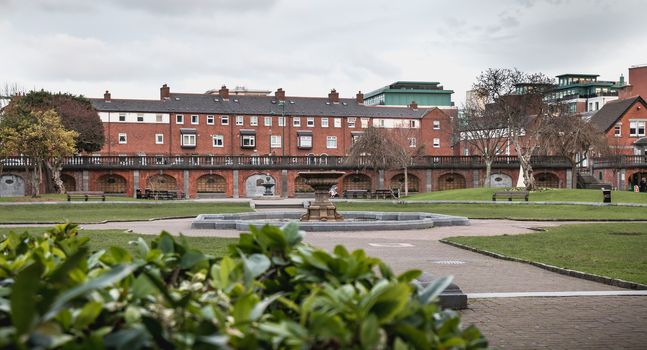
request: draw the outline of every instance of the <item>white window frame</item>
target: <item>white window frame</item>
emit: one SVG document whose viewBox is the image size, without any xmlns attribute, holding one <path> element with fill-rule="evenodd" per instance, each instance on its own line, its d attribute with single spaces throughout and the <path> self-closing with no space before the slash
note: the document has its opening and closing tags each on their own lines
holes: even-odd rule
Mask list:
<svg viewBox="0 0 647 350">
<path fill-rule="evenodd" d="M 243 126 L 244 124 L 244 116 L 240 115 L 237 115 L 236 118 L 236 125 L 239 126 Z"/>
<path fill-rule="evenodd" d="M 348 128 L 355 128 L 356 124 L 356 118 L 354 117 L 348 117 L 347 120 Z"/>
<path fill-rule="evenodd" d="M 156 122 L 159 123 L 163 123 L 163 115 L 161 114 L 156 114 Z"/>
<path fill-rule="evenodd" d="M 641 137 L 645 136 L 645 121 L 641 120 L 630 120 L 630 129 L 629 136 L 632 137 Z M 642 129 L 642 134 L 640 131 L 641 127 Z"/>
<path fill-rule="evenodd" d="M 160 133 L 156 134 L 155 135 L 155 144 L 164 144 L 164 134 L 158 134 Z"/>
<path fill-rule="evenodd" d="M 440 148 L 440 138 L 433 138 L 433 148 Z"/>
<path fill-rule="evenodd" d="M 184 124 L 184 115 L 180 114 L 177 114 L 176 117 L 176 124 Z"/>
<path fill-rule="evenodd" d="M 270 116 L 265 116 L 264 119 L 264 126 L 272 126 L 272 117 Z"/>
<path fill-rule="evenodd" d="M 140 113 L 138 113 L 136 117 L 137 122 L 144 122 L 144 114 Z"/>
<path fill-rule="evenodd" d="M 181 146 L 187 146 L 192 147 L 197 145 L 197 135 L 195 134 L 181 134 Z"/>
<path fill-rule="evenodd" d="M 436 130 L 440 130 L 440 121 L 438 120 L 434 120 L 433 123 L 433 129 Z"/>
<path fill-rule="evenodd" d="M 334 127 L 337 128 L 341 128 L 342 126 L 342 118 L 334 118 Z"/>
<path fill-rule="evenodd" d="M 126 114 L 124 113 L 120 113 L 118 117 L 118 121 L 122 122 L 126 122 Z"/>
<path fill-rule="evenodd" d="M 326 143 L 326 148 L 329 149 L 336 149 L 337 147 L 337 137 L 335 136 L 327 136 Z"/>
<path fill-rule="evenodd" d="M 119 133 L 118 136 L 118 143 L 121 144 L 127 144 L 127 133 Z"/>
<path fill-rule="evenodd" d="M 301 148 L 312 148 L 313 146 L 313 136 L 311 135 L 299 135 L 298 138 L 298 147 Z"/>
<path fill-rule="evenodd" d="M 306 120 L 306 126 L 309 127 L 315 127 L 315 119 L 312 117 L 308 117 Z"/>
<path fill-rule="evenodd" d="M 229 125 L 229 116 L 227 115 L 221 115 L 220 118 L 221 125 Z"/>
<path fill-rule="evenodd" d="M 212 135 L 212 146 L 216 148 L 223 148 L 224 146 L 224 135 L 220 134 L 214 134 L 216 135 Z"/>
<path fill-rule="evenodd" d="M 256 135 L 241 135 L 241 147 L 247 148 L 251 148 L 256 147 L 255 138 L 256 140 Z"/>
<path fill-rule="evenodd" d="M 417 146 L 417 141 L 415 137 L 408 137 L 408 141 L 410 149 L 411 148 L 416 148 Z"/>
<path fill-rule="evenodd" d="M 281 135 L 270 135 L 270 147 L 273 148 L 281 148 L 282 146 L 282 139 Z"/>
<path fill-rule="evenodd" d="M 621 137 L 622 135 L 622 124 L 620 123 L 616 123 L 614 127 L 614 136 L 617 137 Z"/>
<path fill-rule="evenodd" d="M 285 126 L 285 123 L 286 117 L 282 116 L 280 117 L 278 117 L 278 126 L 283 127 Z"/>
<path fill-rule="evenodd" d="M 191 124 L 194 125 L 198 125 L 199 123 L 199 115 L 191 115 Z"/>
<path fill-rule="evenodd" d="M 206 120 L 207 125 L 214 125 L 215 123 L 215 119 L 214 115 L 207 115 Z"/>
<path fill-rule="evenodd" d="M 362 128 L 368 128 L 369 122 L 370 122 L 370 118 L 360 118 L 361 129 Z"/>
<path fill-rule="evenodd" d="M 258 117 L 256 116 L 252 116 L 248 117 L 250 118 L 250 126 L 258 126 Z"/>
<path fill-rule="evenodd" d="M 417 128 L 417 120 L 409 120 L 409 127 L 412 128 Z"/>
<path fill-rule="evenodd" d="M 301 125 L 301 121 L 300 117 L 293 117 L 293 126 L 296 127 L 300 127 Z"/>
<path fill-rule="evenodd" d="M 324 128 L 328 128 L 329 126 L 329 119 L 327 118 L 321 118 L 321 127 Z"/>
</svg>

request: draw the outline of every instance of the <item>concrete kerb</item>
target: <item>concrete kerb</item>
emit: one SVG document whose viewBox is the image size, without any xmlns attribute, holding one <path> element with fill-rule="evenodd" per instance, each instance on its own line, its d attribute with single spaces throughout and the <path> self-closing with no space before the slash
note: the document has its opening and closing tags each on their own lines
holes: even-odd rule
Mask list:
<svg viewBox="0 0 647 350">
<path fill-rule="evenodd" d="M 439 242 L 463 249 L 464 249 L 499 259 L 523 263 L 531 265 L 553 272 L 569 276 L 597 282 L 626 289 L 641 290 L 647 290 L 647 285 L 639 283 L 622 280 L 569 269 L 559 267 L 551 265 L 513 257 L 504 255 L 454 242 L 449 241 L 445 239 L 440 239 Z"/>
</svg>

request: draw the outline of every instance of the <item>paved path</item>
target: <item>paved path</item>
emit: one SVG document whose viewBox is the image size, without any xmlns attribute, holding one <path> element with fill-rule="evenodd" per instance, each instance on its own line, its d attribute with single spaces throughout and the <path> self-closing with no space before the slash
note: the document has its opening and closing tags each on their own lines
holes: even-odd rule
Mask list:
<svg viewBox="0 0 647 350">
<path fill-rule="evenodd" d="M 521 234 L 533 232 L 536 228 L 569 224 L 565 222 L 539 222 L 500 220 L 471 220 L 471 226 L 443 227 L 414 231 L 349 232 L 307 233 L 306 242 L 328 249 L 342 243 L 351 249 L 362 248 L 370 255 L 377 256 L 388 262 L 399 272 L 414 267 L 436 275 L 454 275 L 456 283 L 467 293 L 554 292 L 599 291 L 622 291 L 619 288 L 557 274 L 525 264 L 500 260 L 440 243 L 439 238 L 462 235 L 478 235 Z M 490 340 L 492 346 L 504 349 L 647 349 L 647 296 L 578 296 L 574 297 L 534 297 L 484 298 L 470 299 L 469 309 L 462 311 L 464 324 L 476 324 Z M 83 227 L 95 229 L 120 228 L 148 234 L 157 234 L 163 229 L 176 234 L 181 232 L 192 236 L 237 237 L 238 231 L 194 230 L 190 228 L 190 219 L 87 225 Z"/>
</svg>

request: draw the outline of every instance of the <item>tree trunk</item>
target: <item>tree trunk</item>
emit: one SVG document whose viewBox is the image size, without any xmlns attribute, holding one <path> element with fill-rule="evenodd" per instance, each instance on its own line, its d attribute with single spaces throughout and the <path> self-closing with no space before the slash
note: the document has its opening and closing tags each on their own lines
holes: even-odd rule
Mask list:
<svg viewBox="0 0 647 350">
<path fill-rule="evenodd" d="M 408 167 L 405 166 L 404 169 L 404 187 L 405 197 L 408 196 Z"/>
<path fill-rule="evenodd" d="M 526 186 L 526 190 L 531 191 L 535 189 L 535 184 L 532 166 L 531 167 L 530 161 L 530 157 L 524 156 L 519 156 L 519 158 L 521 166 L 523 173 L 524 179 Z"/>
<path fill-rule="evenodd" d="M 42 165 L 40 161 L 34 161 L 33 163 L 33 167 L 31 179 L 31 183 L 32 197 L 35 198 L 40 196 L 40 184 L 42 176 Z"/>
<path fill-rule="evenodd" d="M 493 161 L 493 159 L 488 157 L 487 156 L 484 160 L 486 167 L 485 177 L 484 186 L 488 188 L 491 187 L 491 178 L 490 180 L 491 174 L 491 169 Z"/>
<path fill-rule="evenodd" d="M 45 165 L 44 170 L 44 175 L 42 179 L 44 183 L 45 187 L 45 193 L 58 193 L 58 188 L 55 180 L 52 167 L 48 160 L 44 160 L 43 163 Z"/>
<path fill-rule="evenodd" d="M 46 165 L 51 175 L 51 179 L 54 183 L 57 192 L 62 194 L 66 192 L 64 184 L 61 177 L 62 166 L 59 161 L 52 161 L 52 163 L 46 161 Z"/>
</svg>

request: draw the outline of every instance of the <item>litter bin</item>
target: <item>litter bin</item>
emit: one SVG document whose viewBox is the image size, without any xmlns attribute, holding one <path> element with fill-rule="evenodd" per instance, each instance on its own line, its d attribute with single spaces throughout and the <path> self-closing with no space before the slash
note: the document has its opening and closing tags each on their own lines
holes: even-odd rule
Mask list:
<svg viewBox="0 0 647 350">
<path fill-rule="evenodd" d="M 603 203 L 611 203 L 611 189 L 602 188 L 603 196 Z"/>
</svg>

